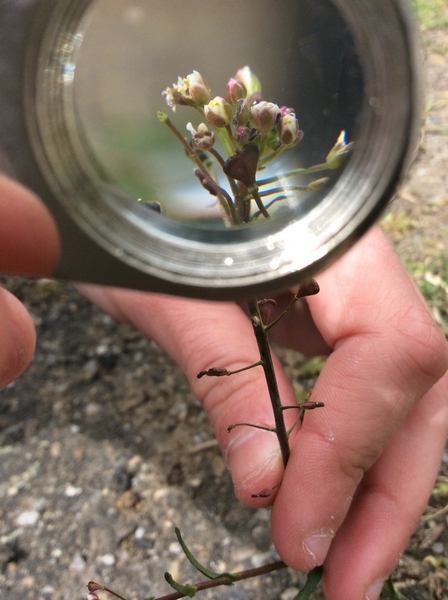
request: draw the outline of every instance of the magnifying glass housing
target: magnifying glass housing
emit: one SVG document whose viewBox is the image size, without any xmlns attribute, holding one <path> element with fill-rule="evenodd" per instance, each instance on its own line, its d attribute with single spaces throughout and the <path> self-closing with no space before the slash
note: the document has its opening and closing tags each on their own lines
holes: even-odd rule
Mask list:
<svg viewBox="0 0 448 600">
<path fill-rule="evenodd" d="M 79 60 L 89 28 L 93 26 L 98 0 L 0 0 L 0 170 L 28 186 L 43 200 L 57 223 L 62 243 L 62 255 L 55 276 L 59 278 L 201 298 L 225 300 L 242 298 L 286 288 L 327 267 L 359 239 L 378 217 L 396 191 L 415 148 L 421 116 L 421 70 L 415 23 L 405 0 L 287 0 L 275 3 L 276 11 L 303 15 L 297 34 L 285 47 L 285 62 L 289 70 L 289 81 L 304 114 L 297 114 L 308 140 L 305 150 L 314 161 L 325 156 L 333 130 L 345 129 L 344 118 L 354 138 L 353 152 L 332 185 L 320 194 L 310 210 L 287 211 L 275 218 L 238 228 L 209 228 L 163 217 L 143 207 L 106 172 L 92 151 L 79 120 L 75 89 Z M 325 132 L 313 134 L 313 124 L 323 122 Z M 145 8 L 157 27 L 158 11 L 151 17 L 151 1 Z M 195 44 L 193 35 L 187 43 Z"/>
</svg>

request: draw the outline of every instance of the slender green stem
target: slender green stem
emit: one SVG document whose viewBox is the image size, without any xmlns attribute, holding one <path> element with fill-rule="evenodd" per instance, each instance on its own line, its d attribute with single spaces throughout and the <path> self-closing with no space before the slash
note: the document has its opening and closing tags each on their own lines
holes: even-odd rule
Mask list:
<svg viewBox="0 0 448 600">
<path fill-rule="evenodd" d="M 270 427 L 252 424 L 253 423 L 237 423 L 230 425 L 227 429 L 228 433 L 234 429 L 234 428 L 244 426 L 250 427 L 261 430 L 275 433 L 276 429 L 274 427 Z"/>
<path fill-rule="evenodd" d="M 263 166 L 275 158 L 284 151 L 287 147 L 283 143 L 280 147 L 269 155 L 264 157 L 260 160 L 260 165 Z"/>
<path fill-rule="evenodd" d="M 299 176 L 311 174 L 327 170 L 329 170 L 327 163 L 322 163 L 308 168 L 304 168 L 296 169 L 282 173 L 281 177 L 274 176 L 264 179 L 257 181 L 257 185 L 261 186 L 277 182 L 286 177 Z"/>
<path fill-rule="evenodd" d="M 165 113 L 159 113 L 159 118 L 171 131 L 181 143 L 189 156 L 195 163 L 204 176 L 210 180 L 214 181 L 209 172 L 194 150 L 178 130 L 169 118 Z M 238 224 L 238 219 L 235 210 L 234 204 L 228 193 L 223 189 L 218 187 L 217 190 L 218 198 L 225 212 L 232 221 L 233 224 Z"/>
<path fill-rule="evenodd" d="M 284 420 L 281 401 L 275 372 L 268 340 L 262 320 L 256 298 L 248 300 L 247 305 L 258 347 L 272 406 L 274 415 L 276 433 L 280 448 L 283 462 L 285 467 L 288 461 L 290 452 L 286 427 Z"/>
<path fill-rule="evenodd" d="M 267 325 L 264 326 L 264 329 L 265 333 L 266 333 L 279 322 L 290 309 L 299 299 L 299 298 L 296 294 L 287 306 L 277 318 Z"/>
<path fill-rule="evenodd" d="M 250 193 L 254 199 L 260 212 L 265 218 L 269 218 L 270 216 L 264 205 L 258 192 L 258 186 L 254 186 L 249 189 Z"/>
<path fill-rule="evenodd" d="M 281 187 L 275 188 L 272 188 L 267 190 L 259 191 L 259 196 L 261 197 L 265 197 L 274 194 L 278 194 L 283 193 L 287 191 L 299 191 L 304 192 L 309 191 L 309 190 L 308 186 L 289 186 L 285 188 Z"/>
</svg>

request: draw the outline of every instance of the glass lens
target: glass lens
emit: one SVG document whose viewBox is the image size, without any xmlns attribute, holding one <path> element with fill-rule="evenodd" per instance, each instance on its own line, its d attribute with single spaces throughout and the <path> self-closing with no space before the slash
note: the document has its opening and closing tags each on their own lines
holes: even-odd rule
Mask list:
<svg viewBox="0 0 448 600">
<path fill-rule="evenodd" d="M 230 224 L 261 221 L 273 215 L 299 215 L 314 208 L 334 184 L 350 152 L 360 117 L 362 97 L 361 69 L 350 32 L 332 3 L 325 0 L 285 0 L 274 3 L 268 0 L 99 0 L 93 3 L 82 24 L 81 43 L 72 74 L 74 103 L 78 127 L 100 181 L 120 187 L 127 196 L 147 203 L 148 208 L 160 209 L 166 217 L 200 227 L 225 227 Z M 161 110 L 169 121 L 157 117 Z"/>
</svg>

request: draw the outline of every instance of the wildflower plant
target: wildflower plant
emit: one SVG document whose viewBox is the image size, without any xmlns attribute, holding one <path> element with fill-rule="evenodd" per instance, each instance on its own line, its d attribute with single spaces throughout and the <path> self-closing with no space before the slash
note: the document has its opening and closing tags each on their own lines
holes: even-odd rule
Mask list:
<svg viewBox="0 0 448 600">
<path fill-rule="evenodd" d="M 352 143 L 346 143 L 346 135 L 343 131 L 323 162 L 308 168 L 298 168 L 287 171 L 278 176 L 263 177 L 263 170 L 282 153 L 295 147 L 304 138 L 294 108 L 279 105 L 263 99 L 260 81 L 248 65 L 239 70 L 227 83 L 224 96 L 212 97 L 211 90 L 205 78 L 196 70 L 184 78 L 179 77 L 177 83 L 165 89 L 162 94 L 168 106 L 174 111 L 179 107 L 192 107 L 202 119 L 198 126 L 189 122 L 186 127 L 191 139 L 186 139 L 173 123 L 166 112 L 158 112 L 158 119 L 168 126 L 186 150 L 188 156 L 195 164 L 194 173 L 201 184 L 219 202 L 225 224 L 235 226 L 254 221 L 260 217 L 270 218 L 269 210 L 272 205 L 288 198 L 296 192 L 312 192 L 323 188 L 329 181 L 329 175 L 310 181 L 305 185 L 296 184 L 296 178 L 318 173 L 334 171 L 340 167 L 350 151 Z M 216 172 L 221 172 L 225 180 L 224 185 L 220 183 L 222 177 L 216 176 Z M 218 140 L 222 148 L 218 149 Z"/>
<path fill-rule="evenodd" d="M 198 124 L 186 123 L 187 138 L 177 129 L 166 112 L 157 112 L 158 119 L 169 128 L 179 141 L 194 166 L 193 173 L 202 187 L 219 202 L 224 223 L 229 226 L 237 226 L 253 222 L 260 218 L 270 219 L 270 207 L 297 192 L 312 192 L 323 188 L 329 180 L 328 174 L 300 186 L 297 178 L 336 170 L 343 164 L 352 147 L 343 131 L 323 162 L 308 168 L 298 168 L 281 173 L 281 179 L 276 175 L 264 177 L 263 170 L 281 154 L 299 144 L 303 137 L 295 110 L 263 99 L 260 79 L 245 65 L 227 83 L 224 96 L 212 97 L 211 90 L 205 78 L 197 70 L 161 92 L 168 107 L 175 111 L 180 107 L 193 108 L 200 117 Z M 296 424 L 303 421 L 306 411 L 323 407 L 322 403 L 312 401 L 310 392 L 303 401 L 293 406 L 284 406 L 281 401 L 269 346 L 268 333 L 294 304 L 303 298 L 319 293 L 319 286 L 314 279 L 309 278 L 303 282 L 285 310 L 271 320 L 276 304 L 275 300 L 250 298 L 246 303 L 257 344 L 259 357 L 254 363 L 232 372 L 221 366 L 213 366 L 199 372 L 197 377 L 225 377 L 262 366 L 273 410 L 274 425 L 270 427 L 249 423 L 229 423 L 228 432 L 239 426 L 253 427 L 276 434 L 285 468 L 289 457 L 289 437 Z M 167 572 L 164 577 L 175 592 L 157 600 L 174 600 L 185 596 L 192 597 L 199 591 L 220 585 L 230 585 L 237 581 L 287 567 L 282 561 L 237 573 L 214 573 L 199 563 L 191 553 L 177 528 L 176 536 L 187 558 L 207 580 L 194 584 L 181 585 Z M 294 600 L 307 600 L 316 587 L 321 577 L 321 567 L 308 573 L 307 582 Z M 108 591 L 120 600 L 125 600 L 122 596 L 94 582 L 89 582 L 87 600 L 97 600 L 97 591 Z M 296 409 L 297 417 L 293 426 L 287 429 L 284 418 L 284 410 Z M 272 489 L 254 490 L 253 498 L 268 498 L 281 484 L 281 480 Z M 146 203 L 150 209 L 163 213 L 163 206 L 152 202 Z"/>
</svg>

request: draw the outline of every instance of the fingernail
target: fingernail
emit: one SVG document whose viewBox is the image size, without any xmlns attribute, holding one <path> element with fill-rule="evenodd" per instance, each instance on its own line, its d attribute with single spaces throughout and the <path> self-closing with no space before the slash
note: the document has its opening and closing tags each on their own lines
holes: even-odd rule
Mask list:
<svg viewBox="0 0 448 600">
<path fill-rule="evenodd" d="M 384 585 L 384 579 L 380 579 L 382 580 L 378 580 L 371 585 L 368 589 L 366 593 L 366 600 L 378 600 L 379 598 Z"/>
<path fill-rule="evenodd" d="M 307 555 L 307 559 L 310 567 L 313 568 L 319 565 L 322 565 L 328 552 L 333 536 L 326 534 L 317 534 L 306 539 L 303 543 L 303 548 Z"/>
<path fill-rule="evenodd" d="M 276 442 L 272 443 L 269 441 L 257 431 L 245 431 L 241 430 L 241 433 L 231 432 L 232 438 L 224 453 L 224 457 L 235 484 L 235 492 L 243 491 L 249 488 L 257 493 L 258 489 L 252 489 L 255 482 L 271 471 L 277 471 L 281 472 L 282 467 L 280 451 Z"/>
</svg>

